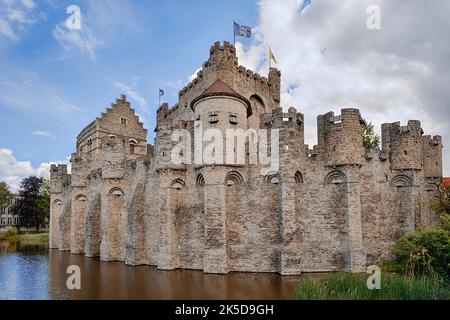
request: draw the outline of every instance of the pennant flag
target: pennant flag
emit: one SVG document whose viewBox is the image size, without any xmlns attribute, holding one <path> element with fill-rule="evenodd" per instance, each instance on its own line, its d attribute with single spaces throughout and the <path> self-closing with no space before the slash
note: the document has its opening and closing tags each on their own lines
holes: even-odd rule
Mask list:
<svg viewBox="0 0 450 320">
<path fill-rule="evenodd" d="M 302 14 L 303 12 L 306 8 L 307 7 L 310 5 L 311 5 L 311 0 L 303 0 L 303 4 L 301 6 L 299 10 Z"/>
<path fill-rule="evenodd" d="M 272 61 L 276 63 L 278 63 L 270 47 L 269 48 L 269 62 Z"/>
<path fill-rule="evenodd" d="M 158 98 L 159 104 L 159 108 L 161 105 L 161 97 L 164 96 L 165 92 L 161 89 L 159 87 L 159 100 Z"/>
<path fill-rule="evenodd" d="M 234 23 L 234 35 L 237 36 L 242 36 L 247 38 L 251 38 L 251 28 L 247 26 L 241 25 L 235 22 Z"/>
</svg>

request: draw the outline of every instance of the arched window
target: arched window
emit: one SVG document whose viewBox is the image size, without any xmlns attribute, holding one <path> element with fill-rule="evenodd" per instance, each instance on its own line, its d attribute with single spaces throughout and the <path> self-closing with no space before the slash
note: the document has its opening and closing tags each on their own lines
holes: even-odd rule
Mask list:
<svg viewBox="0 0 450 320">
<path fill-rule="evenodd" d="M 300 173 L 302 172 L 297 171 L 294 176 L 294 180 L 296 184 L 302 184 L 304 183 L 302 174 Z"/>
<path fill-rule="evenodd" d="M 177 190 L 181 189 L 185 186 L 185 182 L 181 179 L 174 179 L 176 180 L 172 181 L 171 186 L 172 189 L 177 189 Z"/>
<path fill-rule="evenodd" d="M 340 171 L 332 171 L 326 176 L 325 181 L 326 184 L 341 184 L 347 182 L 347 181 L 346 177 L 344 173 Z"/>
<path fill-rule="evenodd" d="M 62 201 L 58 199 L 56 199 L 55 201 L 54 199 L 53 205 L 63 206 L 62 205 Z"/>
<path fill-rule="evenodd" d="M 76 201 L 85 202 L 87 201 L 87 197 L 85 195 L 81 194 L 79 195 L 77 195 L 75 199 Z"/>
<path fill-rule="evenodd" d="M 227 186 L 241 185 L 244 184 L 244 179 L 240 173 L 235 171 L 233 171 L 228 173 L 225 179 L 225 182 Z"/>
<path fill-rule="evenodd" d="M 199 187 L 204 187 L 205 183 L 205 180 L 203 174 L 198 174 L 196 180 L 196 186 Z"/>
<path fill-rule="evenodd" d="M 130 154 L 134 155 L 132 154 L 135 154 L 136 144 L 137 146 L 137 141 L 133 139 L 131 139 L 129 140 Z"/>
<path fill-rule="evenodd" d="M 124 117 L 122 117 L 121 120 L 121 125 L 126 126 L 127 124 L 127 119 Z"/>
<path fill-rule="evenodd" d="M 397 187 L 405 187 L 412 186 L 412 183 L 411 178 L 405 175 L 396 175 L 392 180 L 392 186 Z"/>
<path fill-rule="evenodd" d="M 110 189 L 109 195 L 116 196 L 116 197 L 120 197 L 124 196 L 124 193 L 122 189 L 117 187 Z"/>
<path fill-rule="evenodd" d="M 264 113 L 265 111 L 265 105 L 261 97 L 255 94 L 256 95 L 252 95 L 249 100 L 250 100 L 251 106 L 253 112 L 251 113 L 254 115 L 260 113 Z"/>
<path fill-rule="evenodd" d="M 429 192 L 434 192 L 439 190 L 439 186 L 437 184 L 433 183 L 429 183 L 425 186 L 425 190 Z"/>
<path fill-rule="evenodd" d="M 263 182 L 275 185 L 278 185 L 280 182 L 280 178 L 278 174 L 268 174 L 270 175 L 266 175 Z"/>
</svg>

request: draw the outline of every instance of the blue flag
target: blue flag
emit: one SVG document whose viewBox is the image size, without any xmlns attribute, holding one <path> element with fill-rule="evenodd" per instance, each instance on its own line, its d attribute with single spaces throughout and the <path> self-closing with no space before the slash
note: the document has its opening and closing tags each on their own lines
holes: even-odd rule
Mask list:
<svg viewBox="0 0 450 320">
<path fill-rule="evenodd" d="M 300 8 L 299 11 L 302 13 L 305 9 L 307 7 L 311 4 L 311 0 L 303 0 L 303 3 Z"/>
<path fill-rule="evenodd" d="M 251 29 L 250 27 L 241 25 L 235 22 L 234 23 L 234 32 L 235 36 L 241 36 L 249 38 L 251 38 Z"/>
</svg>

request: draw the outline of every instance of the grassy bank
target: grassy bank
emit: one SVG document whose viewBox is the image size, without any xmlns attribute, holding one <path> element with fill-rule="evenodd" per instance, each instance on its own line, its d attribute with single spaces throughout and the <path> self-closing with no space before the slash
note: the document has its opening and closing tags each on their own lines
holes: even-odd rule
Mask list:
<svg viewBox="0 0 450 320">
<path fill-rule="evenodd" d="M 8 232 L 0 232 L 0 241 L 10 241 L 26 243 L 44 243 L 48 242 L 49 237 L 49 233 L 35 233 L 19 234 L 16 232 L 6 231 Z"/>
<path fill-rule="evenodd" d="M 369 275 L 360 274 L 337 273 L 318 278 L 305 279 L 300 284 L 296 292 L 296 299 L 301 300 L 450 300 L 450 287 L 437 278 L 415 278 L 402 275 L 389 274 L 385 273 L 382 274 L 380 290 L 368 290 L 366 282 Z"/>
</svg>

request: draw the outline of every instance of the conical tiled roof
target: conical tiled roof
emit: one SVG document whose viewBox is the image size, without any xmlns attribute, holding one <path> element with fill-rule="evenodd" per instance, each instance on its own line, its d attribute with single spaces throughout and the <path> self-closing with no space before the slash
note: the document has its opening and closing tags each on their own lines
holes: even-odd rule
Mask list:
<svg viewBox="0 0 450 320">
<path fill-rule="evenodd" d="M 218 79 L 206 90 L 202 93 L 204 94 L 208 94 L 225 93 L 234 94 L 238 95 L 236 92 L 225 83 L 219 79 Z"/>
<path fill-rule="evenodd" d="M 237 98 L 243 101 L 247 106 L 247 115 L 249 118 L 252 114 L 250 103 L 247 99 L 242 96 L 235 91 L 229 86 L 221 80 L 217 79 L 214 83 L 199 96 L 192 101 L 191 105 L 191 109 L 194 110 L 194 107 L 197 102 L 204 98 L 215 96 L 229 96 Z"/>
</svg>

